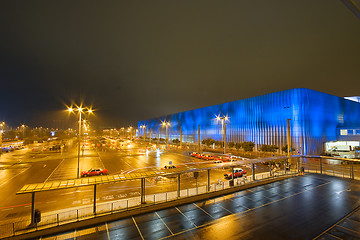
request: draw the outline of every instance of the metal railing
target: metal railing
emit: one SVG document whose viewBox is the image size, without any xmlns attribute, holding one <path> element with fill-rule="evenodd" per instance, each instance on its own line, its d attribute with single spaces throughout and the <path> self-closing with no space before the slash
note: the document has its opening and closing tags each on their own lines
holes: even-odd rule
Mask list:
<svg viewBox="0 0 360 240">
<path fill-rule="evenodd" d="M 93 212 L 93 205 L 91 205 L 84 207 L 67 210 L 57 213 L 42 214 L 41 221 L 35 224 L 31 224 L 31 219 L 22 220 L 17 222 L 0 225 L 0 238 L 18 235 L 25 233 L 61 225 L 73 222 L 92 218 L 99 215 L 116 213 L 142 207 L 144 203 L 141 203 L 141 196 L 136 197 L 96 204 L 96 213 Z M 183 189 L 178 193 L 178 191 L 173 191 L 155 194 L 145 195 L 145 201 L 146 205 L 157 204 L 172 201 L 206 193 L 219 191 L 233 187 L 244 185 L 254 182 L 252 175 L 247 177 L 235 178 L 233 182 L 231 180 L 227 180 L 214 183 L 209 186 L 205 185 L 193 188 Z M 260 173 L 256 174 L 256 181 L 271 179 L 287 175 L 297 174 L 297 171 L 280 171 L 271 176 L 269 172 Z"/>
</svg>

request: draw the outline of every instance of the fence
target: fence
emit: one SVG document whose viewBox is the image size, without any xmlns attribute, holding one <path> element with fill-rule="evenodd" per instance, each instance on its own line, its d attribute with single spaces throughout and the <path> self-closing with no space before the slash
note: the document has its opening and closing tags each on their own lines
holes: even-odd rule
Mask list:
<svg viewBox="0 0 360 240">
<path fill-rule="evenodd" d="M 0 237 L 5 237 L 17 235 L 46 228 L 57 226 L 68 223 L 95 217 L 96 215 L 109 214 L 134 209 L 142 206 L 140 196 L 136 197 L 109 202 L 96 204 L 96 213 L 93 212 L 93 205 L 51 214 L 42 214 L 41 221 L 31 226 L 31 219 L 0 225 Z M 149 195 L 145 195 L 145 201 L 147 205 L 152 204 L 156 204 L 176 200 L 180 198 L 185 198 L 206 193 L 220 191 L 235 186 L 245 185 L 253 182 L 252 176 L 247 176 L 249 177 L 235 178 L 234 181 L 230 180 L 222 181 L 214 184 L 185 189 L 179 190 L 179 198 L 178 195 L 178 191 L 174 191 Z M 294 174 L 298 172 L 287 172 L 281 171 L 271 176 L 269 172 L 261 173 L 256 174 L 256 180 L 259 181 L 277 177 L 286 174 Z"/>
<path fill-rule="evenodd" d="M 315 173 L 328 175 L 337 177 L 353 179 L 360 180 L 360 169 L 357 163 L 355 162 L 340 160 L 329 159 L 323 158 L 303 158 L 301 162 L 301 166 L 305 172 L 310 173 Z"/>
</svg>

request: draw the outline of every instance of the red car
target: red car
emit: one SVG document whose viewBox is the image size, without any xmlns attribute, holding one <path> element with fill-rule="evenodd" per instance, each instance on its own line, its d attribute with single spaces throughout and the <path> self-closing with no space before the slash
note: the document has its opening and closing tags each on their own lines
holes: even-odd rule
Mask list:
<svg viewBox="0 0 360 240">
<path fill-rule="evenodd" d="M 234 178 L 241 177 L 247 173 L 246 170 L 245 170 L 241 168 L 234 168 Z M 230 172 L 228 172 L 224 174 L 224 177 L 227 179 L 231 179 L 232 177 L 232 173 Z"/>
<path fill-rule="evenodd" d="M 195 156 L 199 153 L 195 152 L 192 152 L 190 155 L 194 157 L 197 157 Z"/>
<path fill-rule="evenodd" d="M 224 162 L 228 162 L 229 160 L 229 158 L 224 156 L 217 156 L 213 159 L 215 160 L 219 160 Z"/>
<path fill-rule="evenodd" d="M 203 155 L 202 158 L 206 160 L 214 160 L 214 156 L 207 154 L 205 155 Z"/>
<path fill-rule="evenodd" d="M 91 169 L 87 171 L 82 171 L 81 173 L 81 177 L 93 176 L 106 175 L 108 174 L 108 170 L 106 169 Z"/>
</svg>

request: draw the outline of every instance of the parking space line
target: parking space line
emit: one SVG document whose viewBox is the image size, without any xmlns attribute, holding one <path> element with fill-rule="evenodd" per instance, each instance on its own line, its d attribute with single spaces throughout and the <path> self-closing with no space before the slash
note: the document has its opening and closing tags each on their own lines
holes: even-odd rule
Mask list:
<svg viewBox="0 0 360 240">
<path fill-rule="evenodd" d="M 196 227 L 198 226 L 194 223 L 185 215 L 176 207 L 174 208 L 179 212 L 192 224 Z"/>
<path fill-rule="evenodd" d="M 216 204 L 219 206 L 223 209 L 230 213 L 231 214 L 232 214 L 234 213 L 229 210 L 223 207 L 219 204 Z"/>
<path fill-rule="evenodd" d="M 172 231 L 171 230 L 163 220 L 158 214 L 156 211 L 155 213 L 158 217 L 163 223 L 169 231 L 171 234 L 172 235 L 174 235 Z"/>
<path fill-rule="evenodd" d="M 336 236 L 329 233 L 325 233 L 325 234 L 330 236 L 336 239 L 343 240 L 343 238 L 340 238 Z"/>
<path fill-rule="evenodd" d="M 195 203 L 193 203 L 193 204 L 205 213 L 209 216 L 214 219 L 214 217 L 212 216 L 203 209 L 200 207 Z"/>
<path fill-rule="evenodd" d="M 132 219 L 140 235 L 142 240 L 144 240 L 143 236 L 133 216 Z"/>
<path fill-rule="evenodd" d="M 245 195 L 243 196 L 248 199 L 253 202 L 255 201 Z"/>
<path fill-rule="evenodd" d="M 339 225 L 337 225 L 333 227 L 338 227 L 344 229 L 348 231 L 353 232 L 357 234 L 359 234 L 359 232 L 352 229 L 347 228 Z"/>
<path fill-rule="evenodd" d="M 44 182 L 45 184 L 49 179 L 55 172 L 64 161 L 65 159 L 64 157 L 63 159 L 59 164 L 48 177 Z"/>
<path fill-rule="evenodd" d="M 28 170 L 30 168 L 26 168 L 26 169 L 20 172 L 9 179 L 1 183 L 3 184 L 0 184 L 0 187 L 4 185 L 9 182 L 9 181 L 13 179 L 24 172 Z"/>
<path fill-rule="evenodd" d="M 104 170 L 105 168 L 104 164 L 98 152 L 97 153 L 98 157 L 103 167 Z"/>
<path fill-rule="evenodd" d="M 107 221 L 105 224 L 106 228 L 107 234 L 108 239 L 110 240 L 109 232 L 108 227 Z"/>
</svg>

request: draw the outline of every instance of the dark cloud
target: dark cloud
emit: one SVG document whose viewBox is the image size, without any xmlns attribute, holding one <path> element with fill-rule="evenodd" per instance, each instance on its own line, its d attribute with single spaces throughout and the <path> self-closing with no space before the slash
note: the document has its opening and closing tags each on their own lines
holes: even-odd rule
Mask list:
<svg viewBox="0 0 360 240">
<path fill-rule="evenodd" d="M 341 96 L 358 95 L 360 70 L 357 58 L 360 54 L 360 21 L 340 0 L 296 1 L 218 1 L 205 0 L 201 1 L 24 1 L 3 1 L 0 11 L 1 42 L 0 47 L 0 75 L 2 90 L 0 96 L 0 118 L 15 125 L 23 121 L 31 125 L 48 125 L 61 122 L 64 104 L 82 100 L 87 104 L 97 108 L 97 120 L 100 126 L 116 127 L 135 123 L 139 120 L 240 99 L 296 87 L 305 87 Z"/>
</svg>

